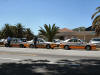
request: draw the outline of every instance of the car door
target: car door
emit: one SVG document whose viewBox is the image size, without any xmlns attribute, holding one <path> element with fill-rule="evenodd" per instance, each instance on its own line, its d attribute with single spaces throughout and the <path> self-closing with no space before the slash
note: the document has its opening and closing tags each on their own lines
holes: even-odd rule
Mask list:
<svg viewBox="0 0 100 75">
<path fill-rule="evenodd" d="M 39 43 L 40 48 L 45 48 L 45 42 L 41 39 L 40 38 Z"/>
<path fill-rule="evenodd" d="M 18 47 L 19 46 L 18 41 L 17 39 L 12 39 L 11 44 L 11 46 L 16 47 Z"/>
<path fill-rule="evenodd" d="M 42 44 L 41 39 L 38 39 L 36 47 L 37 46 L 39 48 L 41 48 Z"/>
<path fill-rule="evenodd" d="M 78 39 L 70 39 L 67 44 L 67 45 L 71 46 L 69 47 L 75 49 L 76 48 L 80 48 L 81 46 L 81 41 Z"/>
<path fill-rule="evenodd" d="M 74 40 L 75 45 L 74 43 L 76 49 L 77 48 L 83 49 L 84 47 L 84 43 L 79 39 L 74 39 Z"/>
<path fill-rule="evenodd" d="M 75 46 L 75 44 L 74 39 L 70 39 L 67 43 L 67 45 L 74 46 Z"/>
</svg>

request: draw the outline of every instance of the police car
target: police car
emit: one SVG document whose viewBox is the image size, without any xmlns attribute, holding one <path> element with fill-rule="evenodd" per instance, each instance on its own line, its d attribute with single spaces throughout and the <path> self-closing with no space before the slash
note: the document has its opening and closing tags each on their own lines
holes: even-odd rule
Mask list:
<svg viewBox="0 0 100 75">
<path fill-rule="evenodd" d="M 23 38 L 11 38 L 10 48 L 11 47 L 18 47 L 22 48 L 29 47 L 29 44 L 27 42 L 26 40 L 25 42 L 25 38 L 23 42 Z M 5 47 L 8 47 L 8 44 L 6 40 L 5 45 Z"/>
<path fill-rule="evenodd" d="M 38 38 L 38 40 L 36 46 L 38 48 L 45 48 L 50 49 L 51 48 L 52 49 L 56 47 L 58 45 L 52 42 L 48 42 L 41 38 Z M 34 48 L 35 47 L 34 43 L 34 39 L 33 42 L 32 40 L 29 46 L 30 48 Z"/>
<path fill-rule="evenodd" d="M 65 50 L 76 49 L 82 49 L 91 50 L 95 50 L 96 48 L 97 47 L 93 44 L 90 44 L 82 41 L 82 40 L 75 38 L 70 38 L 72 39 L 68 39 L 60 44 L 59 47 L 65 49 Z"/>
</svg>

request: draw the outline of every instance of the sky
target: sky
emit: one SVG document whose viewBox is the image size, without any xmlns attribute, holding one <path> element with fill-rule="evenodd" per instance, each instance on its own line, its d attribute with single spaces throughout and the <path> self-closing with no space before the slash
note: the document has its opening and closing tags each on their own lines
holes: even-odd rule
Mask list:
<svg viewBox="0 0 100 75">
<path fill-rule="evenodd" d="M 38 29 L 39 30 L 41 26 L 42 28 L 44 24 L 52 24 L 50 25 L 57 24 L 55 25 L 61 28 L 66 28 L 71 29 L 83 26 L 86 27 L 87 27 L 91 26 L 92 22 L 91 17 L 94 12 L 96 12 L 96 7 L 100 6 L 100 0 L 0 0 L 0 29 L 1 29 L 5 26 L 3 25 L 7 23 L 11 25 L 17 25 L 15 24 L 20 23 L 26 28 L 30 28 L 35 35 L 39 34 L 38 33 Z"/>
</svg>

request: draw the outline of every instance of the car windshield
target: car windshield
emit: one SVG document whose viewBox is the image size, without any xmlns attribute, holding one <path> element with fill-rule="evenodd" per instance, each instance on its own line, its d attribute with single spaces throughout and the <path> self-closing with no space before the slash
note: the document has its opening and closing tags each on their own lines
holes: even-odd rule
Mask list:
<svg viewBox="0 0 100 75">
<path fill-rule="evenodd" d="M 39 42 L 47 42 L 43 39 L 38 39 Z"/>
<path fill-rule="evenodd" d="M 67 42 L 83 42 L 81 40 L 77 39 L 71 39 Z"/>
<path fill-rule="evenodd" d="M 100 39 L 93 39 L 93 41 L 100 41 Z"/>
<path fill-rule="evenodd" d="M 27 42 L 27 40 L 25 39 L 20 40 L 23 42 Z"/>
<path fill-rule="evenodd" d="M 24 38 L 19 39 L 23 42 L 27 42 L 27 40 L 28 39 Z"/>
</svg>

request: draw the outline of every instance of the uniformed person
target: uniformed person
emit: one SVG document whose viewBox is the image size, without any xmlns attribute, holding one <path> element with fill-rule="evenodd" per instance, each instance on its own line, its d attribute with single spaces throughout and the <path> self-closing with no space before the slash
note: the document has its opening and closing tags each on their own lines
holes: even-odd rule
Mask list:
<svg viewBox="0 0 100 75">
<path fill-rule="evenodd" d="M 36 44 L 37 46 L 38 37 L 36 35 L 34 38 L 34 47 L 37 48 L 37 47 Z"/>
</svg>

